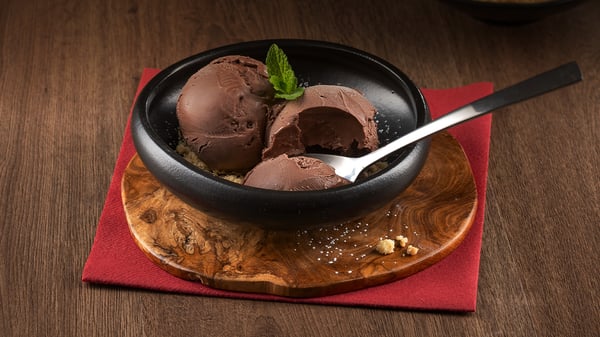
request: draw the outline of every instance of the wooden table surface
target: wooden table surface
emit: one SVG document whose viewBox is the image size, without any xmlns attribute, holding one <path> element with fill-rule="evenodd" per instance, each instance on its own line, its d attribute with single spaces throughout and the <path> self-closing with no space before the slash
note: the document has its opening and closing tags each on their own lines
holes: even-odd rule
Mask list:
<svg viewBox="0 0 600 337">
<path fill-rule="evenodd" d="M 127 1 L 115 0 L 81 1 L 3 0 L 0 11 L 0 255 L 0 334 L 8 336 L 360 336 L 372 334 L 394 336 L 592 336 L 600 331 L 599 261 L 597 247 L 600 242 L 600 136 L 600 1 L 592 0 L 579 7 L 532 24 L 520 26 L 495 26 L 479 22 L 434 0 L 374 1 Z M 167 294 L 119 288 L 90 286 L 81 282 L 82 269 L 91 247 L 137 84 L 143 67 L 163 68 L 183 58 L 217 46 L 266 38 L 308 38 L 342 43 L 376 54 L 405 71 L 420 86 L 434 88 L 454 87 L 478 81 L 493 81 L 498 88 L 572 60 L 578 61 L 585 78 L 581 84 L 508 108 L 493 117 L 485 222 L 476 313 L 461 314 L 276 303 Z"/>
</svg>

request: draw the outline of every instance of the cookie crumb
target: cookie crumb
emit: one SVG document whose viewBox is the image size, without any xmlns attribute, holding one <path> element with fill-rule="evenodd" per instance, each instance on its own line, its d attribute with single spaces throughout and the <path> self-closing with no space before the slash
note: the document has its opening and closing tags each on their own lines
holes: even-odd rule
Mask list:
<svg viewBox="0 0 600 337">
<path fill-rule="evenodd" d="M 379 241 L 376 246 L 376 250 L 381 254 L 386 255 L 390 254 L 394 252 L 395 244 L 394 240 L 389 239 L 385 239 Z"/>
<path fill-rule="evenodd" d="M 413 256 L 417 254 L 419 250 L 420 249 L 416 247 L 409 244 L 406 250 L 407 254 Z"/>
<path fill-rule="evenodd" d="M 401 247 L 406 247 L 407 241 L 408 243 L 408 238 L 404 236 L 400 235 L 399 235 L 395 237 L 395 239 Z"/>
</svg>

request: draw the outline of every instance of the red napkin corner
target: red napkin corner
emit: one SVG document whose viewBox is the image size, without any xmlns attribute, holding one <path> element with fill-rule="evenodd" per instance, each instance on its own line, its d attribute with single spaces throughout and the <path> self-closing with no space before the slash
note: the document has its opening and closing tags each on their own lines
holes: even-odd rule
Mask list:
<svg viewBox="0 0 600 337">
<path fill-rule="evenodd" d="M 130 119 L 127 123 L 124 137 L 90 254 L 83 269 L 82 282 L 136 288 L 158 291 L 197 295 L 314 304 L 373 307 L 396 309 L 431 310 L 469 312 L 475 311 L 476 305 L 479 267 L 485 205 L 485 199 L 491 126 L 491 114 L 450 129 L 450 133 L 460 142 L 470 162 L 474 174 L 479 198 L 476 218 L 469 233 L 461 245 L 445 259 L 422 271 L 406 278 L 387 284 L 342 294 L 302 299 L 282 297 L 271 295 L 234 292 L 209 288 L 199 283 L 180 279 L 162 270 L 147 258 L 136 245 L 130 235 L 122 203 L 120 186 L 124 170 L 135 152 L 130 132 Z M 421 89 L 430 107 L 433 119 L 474 100 L 493 92 L 493 84 L 489 82 L 480 82 L 457 88 L 439 90 L 431 89 Z M 149 80 L 158 73 L 159 69 L 144 69 L 137 91 L 136 97 Z"/>
</svg>

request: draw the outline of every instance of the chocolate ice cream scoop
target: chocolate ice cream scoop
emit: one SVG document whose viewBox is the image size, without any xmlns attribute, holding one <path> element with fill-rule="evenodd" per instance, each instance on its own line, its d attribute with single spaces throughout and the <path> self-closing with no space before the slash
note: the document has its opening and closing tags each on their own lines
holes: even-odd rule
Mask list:
<svg viewBox="0 0 600 337">
<path fill-rule="evenodd" d="M 356 90 L 348 87 L 329 85 L 315 85 L 305 89 L 303 96 L 296 100 L 287 102 L 268 127 L 266 148 L 263 152 L 263 158 L 272 158 L 284 153 L 291 155 L 298 155 L 306 152 L 306 148 L 320 148 L 344 155 L 351 156 L 362 154 L 375 150 L 378 146 L 377 128 L 374 118 L 376 110 L 366 97 Z"/>
<path fill-rule="evenodd" d="M 318 190 L 341 186 L 351 182 L 336 175 L 332 167 L 317 159 L 302 156 L 290 157 L 283 153 L 282 155 L 262 161 L 247 174 L 244 181 L 244 185 L 274 190 L 295 191 Z"/>
<path fill-rule="evenodd" d="M 213 170 L 232 171 L 245 171 L 251 168 L 261 160 L 267 117 L 274 94 L 272 86 L 269 82 L 266 66 L 260 61 L 244 56 L 226 56 L 217 59 L 199 70 L 184 85 L 176 107 L 181 133 L 186 142 L 205 164 Z"/>
</svg>

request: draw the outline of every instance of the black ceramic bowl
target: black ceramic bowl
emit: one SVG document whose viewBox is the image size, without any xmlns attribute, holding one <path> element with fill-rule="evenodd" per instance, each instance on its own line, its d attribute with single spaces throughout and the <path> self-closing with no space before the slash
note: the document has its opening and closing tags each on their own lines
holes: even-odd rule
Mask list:
<svg viewBox="0 0 600 337">
<path fill-rule="evenodd" d="M 179 140 L 176 104 L 182 88 L 192 74 L 215 58 L 226 55 L 245 55 L 264 61 L 270 45 L 275 42 L 287 55 L 300 83 L 313 84 L 340 84 L 360 90 L 376 107 L 380 141 L 383 145 L 428 122 L 430 118 L 428 107 L 420 91 L 406 75 L 384 60 L 356 49 L 326 42 L 299 40 L 264 40 L 231 45 L 207 51 L 180 61 L 163 70 L 147 84 L 140 94 L 134 106 L 131 127 L 136 150 L 147 168 L 164 186 L 188 204 L 212 216 L 236 222 L 250 223 L 269 229 L 287 229 L 342 222 L 363 216 L 381 207 L 407 188 L 420 171 L 426 159 L 429 147 L 429 140 L 421 141 L 393 156 L 388 168 L 358 183 L 328 190 L 292 192 L 267 190 L 243 186 L 214 176 L 197 168 L 182 158 L 174 149 Z"/>
<path fill-rule="evenodd" d="M 559 13 L 576 6 L 586 0 L 540 0 L 536 2 L 526 2 L 515 0 L 508 2 L 495 2 L 480 0 L 441 0 L 441 1 L 466 13 L 479 20 L 494 24 L 507 24 L 509 25 L 530 23 L 536 21 L 553 14 Z"/>
</svg>

